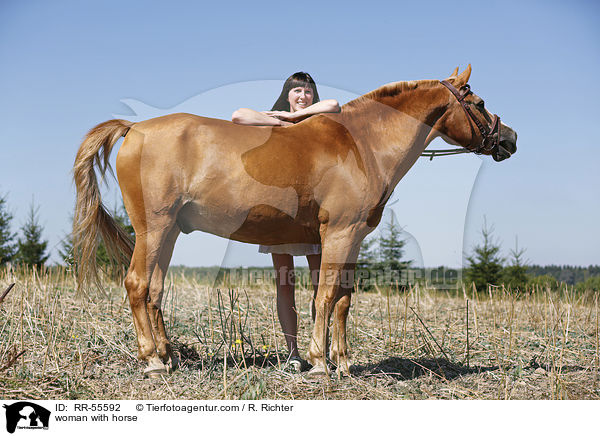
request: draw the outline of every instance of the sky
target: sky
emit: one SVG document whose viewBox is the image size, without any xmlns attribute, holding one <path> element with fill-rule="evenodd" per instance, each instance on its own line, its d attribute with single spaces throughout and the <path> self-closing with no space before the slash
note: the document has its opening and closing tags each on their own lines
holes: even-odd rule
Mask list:
<svg viewBox="0 0 600 436">
<path fill-rule="evenodd" d="M 479 240 L 484 220 L 494 227 L 494 235 L 506 256 L 517 240 L 529 263 L 584 265 L 600 263 L 600 208 L 597 103 L 600 99 L 600 54 L 599 5 L 594 1 L 410 2 L 293 2 L 99 2 L 93 5 L 74 1 L 5 1 L 0 2 L 0 194 L 6 196 L 16 232 L 24 222 L 32 202 L 39 207 L 39 218 L 56 262 L 60 241 L 69 230 L 75 195 L 71 172 L 75 154 L 86 132 L 96 124 L 117 116 L 134 121 L 183 110 L 205 116 L 228 118 L 237 107 L 269 109 L 279 92 L 283 80 L 295 71 L 308 71 L 317 81 L 321 98 L 337 98 L 342 104 L 386 83 L 402 80 L 445 79 L 456 66 L 472 65 L 471 87 L 501 119 L 518 133 L 517 154 L 502 163 L 468 154 L 431 161 L 422 158 L 399 184 L 387 208 L 384 222 L 394 215 L 409 242 L 407 256 L 423 266 L 461 266 L 465 256 Z M 171 264 L 200 265 L 269 265 L 269 256 L 256 254 L 256 246 L 236 243 L 196 232 L 179 238 Z M 102 191 L 106 205 L 121 204 L 115 179 Z M 437 139 L 431 148 L 446 148 L 446 144 Z"/>
</svg>

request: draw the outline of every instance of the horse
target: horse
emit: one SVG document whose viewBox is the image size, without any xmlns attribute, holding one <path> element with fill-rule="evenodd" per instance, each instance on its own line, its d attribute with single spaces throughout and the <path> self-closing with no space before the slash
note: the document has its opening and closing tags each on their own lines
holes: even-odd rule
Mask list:
<svg viewBox="0 0 600 436">
<path fill-rule="evenodd" d="M 124 280 L 137 337 L 139 359 L 145 364 L 144 375 L 155 378 L 174 371 L 178 363 L 166 332 L 161 308 L 164 280 L 178 235 L 198 230 L 246 243 L 273 245 L 288 243 L 322 244 L 322 257 L 318 287 L 314 300 L 316 315 L 306 358 L 313 365 L 310 374 L 330 374 L 326 355 L 342 374 L 349 373 L 351 364 L 346 337 L 346 323 L 351 301 L 353 274 L 361 242 L 378 224 L 394 188 L 436 136 L 475 153 L 492 156 L 498 162 L 516 153 L 516 132 L 485 109 L 484 101 L 470 90 L 471 64 L 460 75 L 457 68 L 448 79 L 389 83 L 343 105 L 340 112 L 315 115 L 293 125 L 282 127 L 236 125 L 229 121 L 182 113 L 171 114 L 135 123 L 115 118 L 91 128 L 77 152 L 73 172 L 77 195 L 73 227 L 74 250 L 80 287 L 98 280 L 95 253 L 100 235 L 109 251 L 129 266 Z M 124 203 L 136 236 L 134 245 L 102 204 L 96 175 L 110 170 L 109 157 L 114 144 L 124 136 L 116 161 L 117 177 Z M 332 316 L 331 341 L 329 341 L 329 326 Z"/>
</svg>

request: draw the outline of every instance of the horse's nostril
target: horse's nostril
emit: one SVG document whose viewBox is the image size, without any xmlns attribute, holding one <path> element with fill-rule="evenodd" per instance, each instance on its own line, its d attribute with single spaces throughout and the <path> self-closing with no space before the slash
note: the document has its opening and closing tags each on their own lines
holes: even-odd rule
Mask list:
<svg viewBox="0 0 600 436">
<path fill-rule="evenodd" d="M 510 153 L 510 154 L 514 154 L 515 153 L 517 149 L 516 142 L 508 141 L 509 140 L 505 140 L 500 142 L 500 146 Z"/>
</svg>

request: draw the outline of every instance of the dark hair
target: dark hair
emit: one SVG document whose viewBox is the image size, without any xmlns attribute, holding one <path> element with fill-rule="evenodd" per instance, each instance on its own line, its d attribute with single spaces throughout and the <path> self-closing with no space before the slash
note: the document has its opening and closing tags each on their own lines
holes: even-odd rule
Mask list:
<svg viewBox="0 0 600 436">
<path fill-rule="evenodd" d="M 298 87 L 307 87 L 312 89 L 313 93 L 313 104 L 320 101 L 315 81 L 313 79 L 307 72 L 296 72 L 285 81 L 282 91 L 271 110 L 286 111 L 290 111 L 290 104 L 288 100 L 288 95 L 291 89 Z"/>
</svg>

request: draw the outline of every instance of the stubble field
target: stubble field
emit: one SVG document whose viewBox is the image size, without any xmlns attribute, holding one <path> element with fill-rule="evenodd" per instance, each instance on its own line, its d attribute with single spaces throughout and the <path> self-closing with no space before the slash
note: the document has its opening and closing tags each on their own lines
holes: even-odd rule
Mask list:
<svg viewBox="0 0 600 436">
<path fill-rule="evenodd" d="M 14 282 L 15 286 L 0 307 L 0 398 L 5 399 L 436 399 L 600 399 L 598 295 L 592 293 L 556 292 L 534 288 L 525 293 L 496 289 L 475 295 L 471 290 L 444 292 L 415 286 L 403 293 L 354 292 L 348 325 L 348 335 L 353 361 L 352 374 L 346 377 L 310 378 L 307 372 L 295 373 L 285 365 L 284 342 L 275 311 L 275 285 L 215 288 L 184 277 L 171 275 L 167 281 L 163 306 L 167 327 L 181 364 L 176 372 L 160 379 L 143 379 L 137 356 L 136 340 L 129 306 L 124 289 L 114 282 L 103 290 L 77 295 L 73 275 L 64 269 L 41 273 L 6 271 L 0 272 L 0 292 Z M 296 294 L 299 317 L 299 347 L 305 352 L 312 328 L 309 312 L 311 292 L 301 287 Z"/>
</svg>

